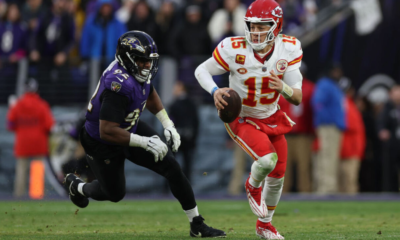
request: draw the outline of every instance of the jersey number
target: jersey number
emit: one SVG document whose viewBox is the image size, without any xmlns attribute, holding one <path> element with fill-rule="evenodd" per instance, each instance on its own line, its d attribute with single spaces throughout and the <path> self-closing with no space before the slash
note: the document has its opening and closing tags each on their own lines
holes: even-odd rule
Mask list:
<svg viewBox="0 0 400 240">
<path fill-rule="evenodd" d="M 294 45 L 296 45 L 296 39 L 295 37 L 289 36 L 282 34 L 283 40 L 282 40 L 283 42 L 292 43 Z"/>
<path fill-rule="evenodd" d="M 237 37 L 235 38 L 231 38 L 232 44 L 232 48 L 235 49 L 243 48 L 246 49 L 246 43 L 243 37 Z"/>
<path fill-rule="evenodd" d="M 129 113 L 125 119 L 125 122 L 129 122 L 132 124 L 126 128 L 124 129 L 128 131 L 136 124 L 136 123 L 138 120 L 140 113 L 140 109 L 135 109 L 133 112 Z"/>
<path fill-rule="evenodd" d="M 128 127 L 124 129 L 128 131 L 138 122 L 141 111 L 144 111 L 146 105 L 146 101 L 143 106 L 142 110 L 141 110 L 138 108 L 133 111 L 134 112 L 129 113 L 125 119 L 125 122 L 129 122 L 132 124 Z"/>
<path fill-rule="evenodd" d="M 269 82 L 271 78 L 269 77 L 262 77 L 261 94 L 262 95 L 267 95 L 262 97 L 259 100 L 262 105 L 268 105 L 274 103 L 277 99 L 279 95 L 277 91 L 269 88 Z M 255 100 L 256 94 L 256 77 L 250 77 L 243 83 L 248 87 L 248 91 L 247 98 L 243 99 L 242 102 L 243 105 L 251 107 L 255 107 L 257 105 L 257 101 Z M 278 75 L 279 78 L 282 79 L 284 75 Z"/>
</svg>

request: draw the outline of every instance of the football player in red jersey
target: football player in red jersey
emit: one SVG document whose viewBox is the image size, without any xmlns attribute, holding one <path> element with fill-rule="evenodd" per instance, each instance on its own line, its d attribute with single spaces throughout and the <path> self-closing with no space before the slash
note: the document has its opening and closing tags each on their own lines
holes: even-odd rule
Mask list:
<svg viewBox="0 0 400 240">
<path fill-rule="evenodd" d="M 218 88 L 211 76 L 230 72 L 230 88 L 237 92 L 242 100 L 242 110 L 240 116 L 233 122 L 225 125 L 228 132 L 235 142 L 255 160 L 252 166 L 250 176 L 246 182 L 245 187 L 250 206 L 253 212 L 258 218 L 256 226 L 256 234 L 265 239 L 284 239 L 271 223 L 273 214 L 281 196 L 286 168 L 287 150 L 287 144 L 284 135 L 290 131 L 294 123 L 278 107 L 278 101 L 280 94 L 289 102 L 296 105 L 300 104 L 302 99 L 302 76 L 299 69 L 303 53 L 300 42 L 295 38 L 281 34 L 283 17 L 283 10 L 275 0 L 257 0 L 250 5 L 245 16 L 245 36 L 231 37 L 224 39 L 216 48 L 212 57 L 200 65 L 196 70 L 195 75 L 201 86 L 213 96 L 218 111 L 228 104 L 221 97 L 230 95 L 225 91 L 229 88 Z M 265 179 L 265 185 L 264 190 L 261 185 Z"/>
</svg>

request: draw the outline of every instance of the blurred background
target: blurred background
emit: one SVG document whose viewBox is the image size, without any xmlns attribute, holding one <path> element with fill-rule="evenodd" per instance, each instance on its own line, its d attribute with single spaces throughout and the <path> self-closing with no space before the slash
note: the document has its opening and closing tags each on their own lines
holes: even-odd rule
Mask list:
<svg viewBox="0 0 400 240">
<path fill-rule="evenodd" d="M 38 0 L 0 0 L 0 195 L 6 198 L 19 197 L 28 198 L 57 197 L 66 195 L 60 184 L 65 173 L 76 172 L 89 181 L 94 178 L 84 160 L 84 152 L 78 140 L 77 131 L 83 124 L 85 111 L 102 72 L 114 58 L 117 41 L 120 35 L 128 30 L 141 30 L 151 35 L 158 45 L 160 56 L 160 69 L 153 83 L 183 139 L 177 158 L 191 182 L 196 194 L 212 196 L 244 196 L 243 187 L 252 162 L 231 140 L 218 116 L 210 95 L 201 88 L 194 76 L 195 67 L 211 56 L 213 50 L 223 38 L 231 36 L 244 36 L 244 15 L 252 0 Z M 302 70 L 303 76 L 303 103 L 299 106 L 290 106 L 281 98 L 280 105 L 297 124 L 287 136 L 289 151 L 287 171 L 285 178 L 285 193 L 354 194 L 361 192 L 399 192 L 400 148 L 400 50 L 400 2 L 395 0 L 278 0 L 284 12 L 283 34 L 297 37 L 301 42 L 304 53 Z M 334 191 L 324 192 L 318 184 L 325 181 L 318 164 L 325 147 L 319 143 L 319 126 L 318 81 L 324 76 L 332 77 L 333 73 L 341 90 L 345 112 L 344 126 L 337 126 L 341 135 L 338 151 L 332 153 L 339 161 L 332 171 L 337 176 L 333 180 L 337 186 Z M 23 131 L 17 132 L 8 124 L 15 103 L 32 93 L 38 93 L 43 100 L 44 108 L 50 108 L 48 139 L 48 155 L 29 153 L 30 170 L 23 174 L 25 178 L 18 177 L 17 165 L 23 161 L 16 147 L 22 141 L 18 134 L 30 134 Z M 161 176 L 128 162 L 126 166 L 127 193 L 136 196 L 162 196 L 171 194 Z M 141 117 L 161 133 L 162 125 L 146 110 Z M 228 74 L 213 78 L 219 86 L 228 86 Z M 23 186 L 17 191 L 14 184 L 18 178 Z M 43 186 L 36 190 L 33 182 Z"/>
</svg>

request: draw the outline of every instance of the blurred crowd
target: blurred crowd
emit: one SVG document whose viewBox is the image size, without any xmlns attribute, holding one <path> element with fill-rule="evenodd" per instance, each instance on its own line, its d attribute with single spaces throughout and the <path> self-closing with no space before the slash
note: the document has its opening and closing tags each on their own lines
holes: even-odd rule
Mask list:
<svg viewBox="0 0 400 240">
<path fill-rule="evenodd" d="M 194 97 L 192 86 L 198 84 L 193 75 L 195 67 L 206 58 L 210 57 L 213 49 L 226 36 L 244 35 L 244 24 L 243 17 L 252 0 L 82 0 L 0 0 L 0 104 L 5 104 L 10 94 L 15 94 L 16 81 L 22 60 L 27 60 L 27 78 L 34 77 L 39 83 L 41 96 L 52 105 L 71 103 L 86 103 L 88 97 L 90 61 L 96 59 L 100 65 L 99 70 L 104 69 L 114 58 L 118 37 L 128 30 L 139 30 L 147 32 L 155 39 L 162 59 L 166 57 L 172 58 L 179 64 L 178 83 L 175 90 L 176 99 L 171 108 L 179 109 L 185 105 L 187 96 Z M 339 63 L 332 63 L 320 79 L 308 79 L 304 63 L 302 70 L 304 76 L 303 87 L 303 103 L 299 106 L 291 105 L 281 98 L 279 105 L 297 123 L 287 136 L 288 148 L 288 160 L 284 191 L 331 193 L 352 193 L 370 191 L 399 191 L 400 141 L 400 85 L 388 84 L 366 94 L 356 91 L 350 79 L 345 77 Z M 339 6 L 342 0 L 277 0 L 284 10 L 284 32 L 314 27 L 317 20 L 317 13 L 326 7 Z M 186 134 L 188 145 L 184 147 L 185 174 L 190 178 L 192 154 L 195 150 L 198 123 L 197 118 L 181 122 L 181 136 Z M 235 165 L 228 190 L 232 194 L 239 194 L 243 188 L 243 176 L 246 166 L 246 155 L 238 148 L 234 150 Z M 179 116 L 180 112 L 176 111 L 176 119 L 183 119 L 189 115 Z M 66 170 L 77 169 L 77 166 L 65 165 Z M 156 80 L 161 82 L 163 75 L 161 71 Z M 223 78 L 214 80 L 218 83 L 227 80 Z M 194 109 L 192 102 L 188 109 Z M 191 122 L 190 126 L 185 126 L 186 122 Z M 206 94 L 199 87 L 201 94 Z"/>
<path fill-rule="evenodd" d="M 44 98 L 49 100 L 51 104 L 62 104 L 66 102 L 85 102 L 87 95 L 83 94 L 88 85 L 88 73 L 90 69 L 90 59 L 96 59 L 101 61 L 101 69 L 108 65 L 114 58 L 117 41 L 120 35 L 128 30 L 139 30 L 147 32 L 155 39 L 162 57 L 171 56 L 179 61 L 190 62 L 190 57 L 197 55 L 210 55 L 217 43 L 227 36 L 244 35 L 244 24 L 243 17 L 252 0 L 108 0 L 0 0 L 0 85 L 2 92 L 0 99 L 0 103 L 5 103 L 8 96 L 14 92 L 19 60 L 25 58 L 29 60 L 27 77 L 35 77 L 43 88 L 41 92 Z M 319 6 L 324 6 L 333 0 L 278 0 L 285 13 L 284 27 L 285 31 L 301 26 L 312 26 L 316 20 L 315 15 Z M 72 95 L 73 90 L 81 88 L 78 94 Z"/>
</svg>

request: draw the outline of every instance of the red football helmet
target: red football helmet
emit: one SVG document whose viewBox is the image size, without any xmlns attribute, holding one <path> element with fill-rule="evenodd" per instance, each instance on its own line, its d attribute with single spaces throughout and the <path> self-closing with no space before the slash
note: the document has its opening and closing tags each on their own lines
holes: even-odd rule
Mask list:
<svg viewBox="0 0 400 240">
<path fill-rule="evenodd" d="M 247 40 L 254 49 L 258 51 L 264 49 L 267 45 L 269 43 L 275 39 L 277 35 L 281 32 L 282 28 L 283 18 L 283 13 L 282 9 L 278 3 L 274 0 L 255 0 L 249 7 L 244 18 L 245 22 L 245 32 Z M 265 23 L 270 25 L 271 27 L 268 31 L 264 32 L 250 32 L 250 23 Z M 260 35 L 267 32 L 267 36 L 264 42 L 252 43 L 251 38 L 251 34 L 258 34 L 260 39 Z"/>
</svg>

